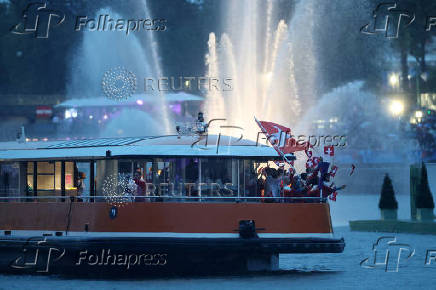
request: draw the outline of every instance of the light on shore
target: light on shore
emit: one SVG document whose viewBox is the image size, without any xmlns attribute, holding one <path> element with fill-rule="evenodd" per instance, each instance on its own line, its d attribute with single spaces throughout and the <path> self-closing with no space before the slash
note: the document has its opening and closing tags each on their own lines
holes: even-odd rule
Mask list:
<svg viewBox="0 0 436 290">
<path fill-rule="evenodd" d="M 398 116 L 402 114 L 404 110 L 404 105 L 402 101 L 397 100 L 393 100 L 390 105 L 390 110 L 391 112 L 394 116 Z"/>
</svg>

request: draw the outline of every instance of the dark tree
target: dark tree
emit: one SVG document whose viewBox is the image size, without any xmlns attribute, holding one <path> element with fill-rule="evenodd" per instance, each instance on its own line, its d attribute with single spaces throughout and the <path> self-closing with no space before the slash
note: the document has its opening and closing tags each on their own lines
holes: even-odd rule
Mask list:
<svg viewBox="0 0 436 290">
<path fill-rule="evenodd" d="M 392 182 L 388 174 L 386 174 L 384 180 L 382 187 L 381 194 L 379 202 L 379 208 L 382 209 L 396 209 L 398 208 L 398 204 L 396 200 L 394 190 L 392 184 Z"/>
<path fill-rule="evenodd" d="M 427 175 L 427 170 L 425 165 L 423 162 L 421 172 L 421 177 L 420 181 L 418 185 L 418 189 L 416 199 L 416 207 L 419 208 L 429 208 L 433 209 L 434 207 L 434 203 L 432 194 L 429 187 Z"/>
</svg>

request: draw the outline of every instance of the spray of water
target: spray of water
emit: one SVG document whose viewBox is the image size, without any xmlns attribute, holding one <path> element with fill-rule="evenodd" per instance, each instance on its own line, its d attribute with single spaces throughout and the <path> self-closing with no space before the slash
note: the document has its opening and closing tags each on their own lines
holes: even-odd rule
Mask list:
<svg viewBox="0 0 436 290">
<path fill-rule="evenodd" d="M 70 81 L 66 88 L 69 99 L 82 98 L 94 98 L 102 96 L 102 78 L 105 72 L 118 67 L 122 67 L 134 73 L 137 78 L 137 91 L 143 90 L 143 79 L 147 77 L 156 79 L 163 76 L 159 61 L 157 44 L 152 33 L 147 33 L 147 41 L 142 42 L 135 34 L 126 35 L 117 31 L 84 31 L 82 44 L 72 57 L 70 65 L 71 69 Z M 135 115 L 135 123 L 142 126 L 135 126 L 136 130 L 135 135 L 145 135 L 170 133 L 170 121 L 164 93 L 152 92 L 155 102 L 153 106 L 159 108 L 158 112 L 151 115 L 143 112 L 124 109 L 125 114 L 129 113 Z M 109 123 L 100 135 L 107 136 L 120 136 L 119 132 L 129 132 L 132 124 L 127 118 L 124 122 L 117 120 Z M 120 15 L 108 8 L 98 10 L 97 15 L 108 15 L 114 19 L 123 19 Z M 159 130 L 151 130 L 150 119 L 154 119 L 158 125 Z M 150 15 L 145 1 L 142 1 L 140 6 L 144 11 L 145 15 Z M 94 132 L 93 136 L 97 137 L 99 132 Z"/>
<path fill-rule="evenodd" d="M 222 79 L 230 77 L 233 81 L 233 90 L 221 92 L 208 91 L 205 112 L 209 118 L 226 118 L 230 124 L 244 127 L 244 138 L 255 139 L 258 131 L 257 125 L 253 121 L 253 116 L 266 120 L 272 120 L 286 124 L 295 124 L 300 118 L 302 103 L 299 96 L 300 90 L 306 92 L 305 99 L 314 98 L 313 83 L 297 86 L 296 73 L 297 68 L 294 62 L 294 52 L 309 54 L 308 59 L 314 59 L 311 50 L 303 45 L 294 45 L 294 43 L 304 43 L 305 39 L 312 37 L 307 29 L 297 33 L 291 33 L 290 28 L 283 19 L 278 19 L 276 15 L 278 10 L 274 1 L 234 1 L 225 3 L 229 12 L 225 19 L 225 31 L 218 42 L 214 32 L 209 35 L 209 51 L 206 57 L 208 76 Z M 304 5 L 298 4 L 296 14 L 303 14 L 298 25 L 303 26 L 309 23 L 308 18 L 311 11 L 304 10 Z M 262 27 L 258 19 L 266 19 L 266 26 Z M 306 71 L 314 70 L 314 66 L 309 67 L 302 63 L 300 65 L 306 67 Z M 307 72 L 306 77 L 313 78 L 314 73 Z"/>
</svg>

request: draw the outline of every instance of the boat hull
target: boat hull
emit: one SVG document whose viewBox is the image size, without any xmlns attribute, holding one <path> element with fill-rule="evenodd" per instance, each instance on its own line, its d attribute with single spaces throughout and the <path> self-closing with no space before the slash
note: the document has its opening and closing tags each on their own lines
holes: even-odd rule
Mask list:
<svg viewBox="0 0 436 290">
<path fill-rule="evenodd" d="M 87 202 L 67 202 L 18 202 L 0 203 L 0 230 L 31 230 L 69 232 L 120 232 L 163 233 L 235 233 L 241 220 L 254 220 L 259 233 L 297 234 L 302 233 L 332 233 L 329 205 L 325 203 L 243 203 L 159 202 L 142 202 L 128 203 L 121 207 L 116 207 L 104 202 L 91 203 Z M 115 207 L 116 215 L 111 215 Z"/>
<path fill-rule="evenodd" d="M 102 238 L 65 237 L 40 237 L 4 238 L 0 240 L 0 269 L 2 273 L 25 274 L 53 274 L 101 277 L 113 275 L 121 276 L 182 274 L 189 273 L 201 274 L 266 270 L 274 270 L 278 268 L 278 253 L 339 253 L 343 251 L 345 245 L 343 239 L 323 238 L 252 238 L 248 239 L 238 238 Z"/>
<path fill-rule="evenodd" d="M 343 239 L 337 239 L 333 237 L 328 204 L 244 203 L 131 203 L 118 208 L 106 203 L 79 203 L 66 201 L 57 203 L 42 202 L 0 203 L 0 271 L 18 274 L 56 274 L 90 276 L 126 276 L 167 274 L 240 272 L 249 271 L 273 270 L 278 268 L 278 254 L 283 253 L 339 253 L 343 251 L 345 244 Z"/>
</svg>

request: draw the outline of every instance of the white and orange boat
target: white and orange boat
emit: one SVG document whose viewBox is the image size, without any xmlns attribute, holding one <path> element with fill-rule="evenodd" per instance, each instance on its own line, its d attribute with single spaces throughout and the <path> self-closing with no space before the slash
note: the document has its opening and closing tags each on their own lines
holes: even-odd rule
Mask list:
<svg viewBox="0 0 436 290">
<path fill-rule="evenodd" d="M 113 273 L 163 273 L 211 271 L 261 270 L 278 268 L 279 253 L 341 253 L 345 245 L 344 240 L 333 236 L 329 205 L 326 199 L 305 197 L 275 198 L 268 202 L 258 181 L 258 169 L 281 159 L 273 147 L 223 136 L 208 136 L 197 143 L 198 136 L 176 136 L 100 139 L 50 142 L 9 142 L 0 144 L 0 267 L 2 272 L 23 273 L 80 273 L 90 275 Z"/>
</svg>

